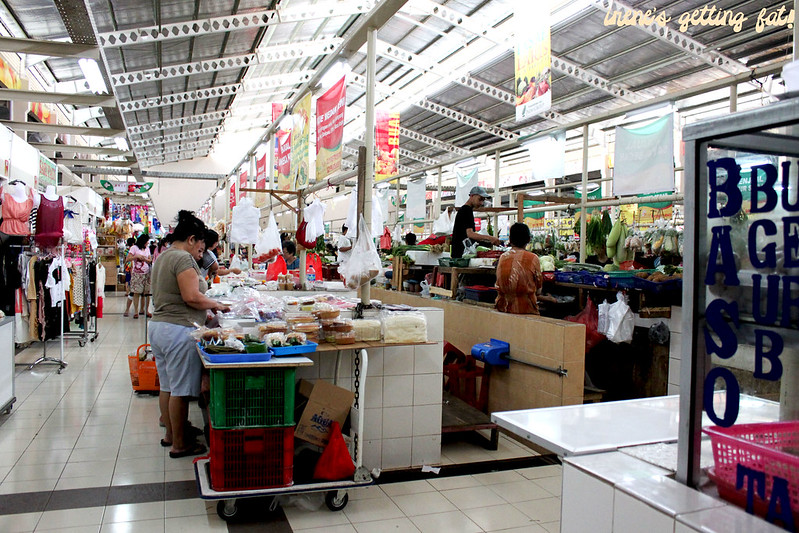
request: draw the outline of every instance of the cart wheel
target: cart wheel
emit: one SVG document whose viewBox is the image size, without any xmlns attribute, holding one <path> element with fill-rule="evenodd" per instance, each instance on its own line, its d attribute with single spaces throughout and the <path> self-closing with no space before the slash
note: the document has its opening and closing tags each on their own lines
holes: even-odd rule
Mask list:
<svg viewBox="0 0 799 533">
<path fill-rule="evenodd" d="M 92 337 L 90 340 L 90 342 L 94 342 L 96 339 L 96 337 Z"/>
<path fill-rule="evenodd" d="M 343 510 L 346 506 L 348 502 L 348 493 L 344 491 L 328 491 L 325 496 L 325 502 L 328 508 L 332 511 L 338 511 Z"/>
<path fill-rule="evenodd" d="M 217 513 L 220 518 L 227 522 L 232 522 L 238 519 L 239 513 L 239 508 L 235 499 L 230 499 L 228 500 L 220 500 L 217 505 Z"/>
<path fill-rule="evenodd" d="M 82 347 L 84 347 L 86 343 L 85 340 L 80 340 L 79 342 L 79 346 Z"/>
</svg>

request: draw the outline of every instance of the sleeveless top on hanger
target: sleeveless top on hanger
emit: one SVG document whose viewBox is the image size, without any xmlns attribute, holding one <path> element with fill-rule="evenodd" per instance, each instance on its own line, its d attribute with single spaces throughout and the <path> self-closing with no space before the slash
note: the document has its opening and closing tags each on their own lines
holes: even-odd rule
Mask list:
<svg viewBox="0 0 799 533">
<path fill-rule="evenodd" d="M 2 214 L 2 223 L 0 223 L 0 231 L 10 235 L 19 235 L 26 236 L 30 235 L 29 222 L 29 217 L 34 204 L 33 198 L 31 193 L 28 189 L 27 196 L 24 202 L 19 202 L 6 190 L 3 195 Z"/>
<path fill-rule="evenodd" d="M 42 194 L 36 220 L 36 231 L 35 240 L 38 245 L 45 248 L 50 248 L 56 246 L 63 235 L 64 213 L 63 199 L 59 197 L 55 200 L 49 200 Z"/>
</svg>

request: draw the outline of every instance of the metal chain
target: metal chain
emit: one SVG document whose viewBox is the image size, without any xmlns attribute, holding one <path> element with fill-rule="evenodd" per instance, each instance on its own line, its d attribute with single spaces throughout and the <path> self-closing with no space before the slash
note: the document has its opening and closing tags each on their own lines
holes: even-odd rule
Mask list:
<svg viewBox="0 0 799 533">
<path fill-rule="evenodd" d="M 354 375 L 355 379 L 354 384 L 354 406 L 357 410 L 359 407 L 359 398 L 360 376 L 360 358 L 356 350 L 356 355 L 354 361 L 355 368 L 354 369 Z"/>
</svg>

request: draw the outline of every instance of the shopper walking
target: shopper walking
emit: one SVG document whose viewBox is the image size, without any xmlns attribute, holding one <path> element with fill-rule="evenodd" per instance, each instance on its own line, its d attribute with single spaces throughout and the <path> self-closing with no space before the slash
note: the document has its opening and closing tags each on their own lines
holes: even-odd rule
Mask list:
<svg viewBox="0 0 799 533">
<path fill-rule="evenodd" d="M 193 330 L 193 325 L 205 323 L 207 310 L 230 310 L 204 295 L 208 284 L 201 278 L 197 260 L 205 250 L 205 224 L 189 211 L 180 211 L 177 225 L 173 233 L 173 243 L 169 249 L 161 253 L 152 271 L 153 296 L 155 309 L 149 332 L 150 342 L 156 362 L 160 384 L 159 406 L 166 433 L 161 446 L 171 446 L 170 457 L 175 458 L 197 455 L 205 452 L 206 448 L 188 436 L 188 402 L 191 397 L 200 397 L 202 366 L 195 349 L 196 342 L 190 335 Z"/>
<path fill-rule="evenodd" d="M 152 257 L 148 248 L 149 237 L 145 234 L 141 234 L 129 251 L 128 257 L 132 265 L 131 270 L 131 291 L 133 294 L 134 319 L 138 319 L 139 315 L 146 312 L 148 317 L 153 316 L 149 311 L 149 297 L 151 289 L 150 280 L 150 266 L 152 262 Z"/>
<path fill-rule="evenodd" d="M 461 258 L 464 253 L 464 240 L 468 238 L 473 241 L 486 242 L 495 245 L 500 245 L 501 241 L 497 238 L 489 235 L 480 234 L 475 231 L 474 214 L 473 210 L 483 206 L 488 195 L 486 191 L 483 187 L 476 186 L 471 189 L 469 198 L 465 204 L 460 208 L 455 218 L 453 229 L 451 247 L 451 258 Z"/>
<path fill-rule="evenodd" d="M 539 259 L 537 255 L 525 249 L 531 240 L 529 227 L 522 223 L 515 223 L 510 227 L 509 240 L 511 248 L 500 256 L 496 272 L 496 280 L 497 292 L 496 307 L 499 311 L 516 314 L 539 314 L 538 299 L 550 300 L 549 296 L 541 296 L 542 274 Z"/>
<path fill-rule="evenodd" d="M 135 245 L 135 239 L 132 237 L 127 239 L 124 249 L 124 253 L 122 256 L 121 263 L 125 276 L 125 289 L 126 299 L 127 299 L 125 312 L 123 313 L 123 317 L 128 317 L 133 300 L 133 294 L 130 287 L 131 275 L 131 270 L 132 266 L 129 257 L 130 248 Z"/>
</svg>

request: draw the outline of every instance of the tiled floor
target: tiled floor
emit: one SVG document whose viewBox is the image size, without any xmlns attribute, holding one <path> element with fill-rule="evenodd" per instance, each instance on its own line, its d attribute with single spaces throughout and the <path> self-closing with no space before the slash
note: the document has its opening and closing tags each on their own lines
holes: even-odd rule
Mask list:
<svg viewBox="0 0 799 533">
<path fill-rule="evenodd" d="M 67 341 L 64 356 L 70 366 L 59 375 L 54 365 L 41 365 L 30 371 L 18 365 L 15 382 L 17 401 L 10 415 L 0 415 L 0 531 L 10 533 L 57 531 L 66 533 L 235 531 L 239 526 L 227 524 L 216 516 L 216 504 L 196 498 L 192 458 L 170 459 L 159 443 L 164 431 L 158 426 L 158 406 L 156 397 L 134 395 L 130 385 L 127 357 L 144 341 L 144 321 L 121 317 L 124 298 L 108 297 L 97 341 L 81 348 L 75 340 Z M 254 529 L 259 531 L 346 532 L 418 531 L 431 533 L 496 531 L 559 532 L 561 468 L 555 465 L 524 469 L 375 485 L 350 492 L 348 506 L 338 514 L 328 511 L 318 495 L 282 498 L 284 517 Z M 445 445 L 441 456 L 443 465 L 530 456 L 533 452 L 502 435 L 499 450 L 492 452 L 463 441 Z M 42 351 L 39 343 L 17 354 L 17 362 L 33 361 Z M 191 420 L 201 426 L 201 415 L 192 403 Z M 58 343 L 48 343 L 48 355 L 58 354 Z"/>
</svg>

